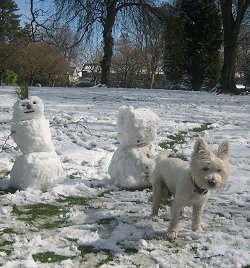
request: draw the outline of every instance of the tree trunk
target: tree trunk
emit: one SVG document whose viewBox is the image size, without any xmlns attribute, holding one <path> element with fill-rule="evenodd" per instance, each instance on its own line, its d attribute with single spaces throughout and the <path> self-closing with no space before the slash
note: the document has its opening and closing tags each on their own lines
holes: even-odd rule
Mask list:
<svg viewBox="0 0 250 268">
<path fill-rule="evenodd" d="M 223 24 L 224 42 L 224 59 L 221 76 L 221 82 L 220 80 L 221 86 L 220 91 L 223 93 L 237 93 L 237 90 L 235 80 L 236 63 L 237 43 L 241 25 L 243 19 L 246 11 L 249 8 L 250 0 L 238 0 L 237 13 L 235 17 L 233 14 L 232 0 L 220 0 L 221 9 L 222 13 Z"/>
<path fill-rule="evenodd" d="M 226 93 L 236 93 L 237 91 L 235 80 L 236 64 L 237 39 L 237 37 L 233 36 L 233 34 L 225 36 L 224 37 L 224 61 L 221 74 L 221 92 Z"/>
<path fill-rule="evenodd" d="M 106 3 L 107 15 L 103 22 L 104 29 L 103 32 L 103 37 L 104 45 L 103 49 L 104 55 L 103 53 L 103 58 L 100 63 L 102 71 L 101 76 L 101 84 L 109 86 L 110 80 L 110 75 L 111 61 L 113 53 L 113 47 L 114 43 L 113 41 L 112 30 L 115 22 L 115 18 L 117 13 L 116 6 L 116 1 L 114 0 L 107 0 Z"/>
</svg>

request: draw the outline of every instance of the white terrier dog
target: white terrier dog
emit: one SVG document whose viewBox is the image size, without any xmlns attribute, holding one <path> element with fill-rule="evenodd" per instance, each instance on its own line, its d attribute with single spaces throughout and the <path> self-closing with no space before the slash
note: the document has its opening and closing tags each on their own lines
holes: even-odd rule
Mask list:
<svg viewBox="0 0 250 268">
<path fill-rule="evenodd" d="M 152 218 L 153 222 L 158 220 L 158 212 L 161 200 L 164 195 L 174 196 L 174 198 L 171 210 L 171 218 L 168 230 L 167 238 L 170 240 L 176 239 L 178 234 L 178 228 L 180 217 L 183 212 L 185 206 L 193 206 L 192 226 L 192 230 L 196 231 L 200 230 L 200 225 L 203 206 L 208 199 L 209 198 L 210 190 L 218 190 L 222 188 L 229 174 L 229 143 L 226 141 L 220 144 L 217 150 L 210 149 L 206 141 L 199 137 L 194 146 L 194 150 L 191 157 L 191 161 L 190 165 L 185 161 L 175 158 L 169 158 L 160 160 L 156 166 L 152 174 L 153 196 Z"/>
</svg>

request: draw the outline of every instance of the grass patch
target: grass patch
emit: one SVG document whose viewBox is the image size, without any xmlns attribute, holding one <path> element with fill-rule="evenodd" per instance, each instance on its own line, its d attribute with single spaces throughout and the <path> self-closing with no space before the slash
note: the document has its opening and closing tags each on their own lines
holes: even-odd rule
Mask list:
<svg viewBox="0 0 250 268">
<path fill-rule="evenodd" d="M 6 228 L 2 230 L 1 233 L 4 234 L 21 234 L 15 230 L 11 228 Z"/>
<path fill-rule="evenodd" d="M 166 138 L 169 139 L 165 141 L 160 143 L 159 146 L 164 149 L 174 151 L 176 151 L 175 146 L 178 144 L 184 144 L 185 142 L 185 137 L 187 134 L 187 132 L 182 131 L 178 133 L 173 135 L 170 135 Z"/>
<path fill-rule="evenodd" d="M 69 256 L 58 255 L 51 251 L 48 251 L 48 252 L 33 254 L 32 256 L 34 260 L 34 261 L 42 263 L 54 263 L 61 262 L 61 261 L 74 258 L 74 256 L 71 257 Z"/>
<path fill-rule="evenodd" d="M 163 197 L 161 201 L 161 205 L 165 207 L 165 206 L 169 206 L 170 208 L 171 204 L 172 198 L 168 196 L 164 197 Z"/>
<path fill-rule="evenodd" d="M 21 220 L 30 225 L 35 225 L 39 220 L 43 220 L 47 221 L 52 222 L 53 218 L 58 218 L 61 214 L 65 212 L 65 208 L 61 207 L 51 204 L 38 203 L 38 204 L 27 205 L 25 206 L 19 207 L 15 205 L 13 207 L 12 214 L 13 214 L 20 220 Z M 38 227 L 44 226 L 45 223 L 41 223 L 43 224 Z M 38 224 L 39 226 L 39 221 Z"/>
<path fill-rule="evenodd" d="M 0 243 L 0 247 L 4 247 L 12 244 L 14 243 L 10 241 L 3 241 L 1 242 Z"/>
<path fill-rule="evenodd" d="M 187 159 L 185 156 L 181 155 L 176 155 L 177 151 L 176 146 L 181 144 L 185 144 L 187 136 L 195 137 L 199 136 L 198 133 L 200 133 L 206 130 L 214 128 L 210 125 L 212 125 L 212 123 L 204 123 L 197 127 L 191 129 L 187 132 L 188 131 L 181 131 L 175 134 L 174 134 L 167 136 L 167 140 L 160 143 L 159 144 L 160 147 L 167 150 L 171 150 L 173 153 L 174 154 L 169 156 L 172 156 L 177 157 L 182 159 L 186 161 Z"/>
<path fill-rule="evenodd" d="M 79 248 L 78 249 L 81 253 L 81 257 L 84 258 L 85 256 L 86 255 L 91 254 L 95 254 L 102 253 L 102 252 L 112 256 L 111 251 L 107 249 L 98 249 L 90 245 L 81 245 L 77 247 Z"/>
<path fill-rule="evenodd" d="M 199 127 L 197 127 L 190 130 L 190 131 L 198 133 L 202 132 L 206 130 L 212 129 L 214 127 L 210 126 L 213 124 L 209 123 L 204 123 Z"/>
<path fill-rule="evenodd" d="M 75 197 L 69 196 L 65 197 L 63 196 L 59 199 L 57 199 L 57 202 L 67 204 L 70 206 L 76 205 L 83 206 L 88 206 L 89 204 L 89 200 L 90 202 L 91 198 L 81 197 Z"/>
<path fill-rule="evenodd" d="M 114 261 L 114 256 L 107 256 L 107 257 L 96 265 L 96 267 L 101 267 L 101 266 L 110 262 Z"/>
<path fill-rule="evenodd" d="M 4 252 L 6 255 L 10 255 L 11 253 L 11 249 L 8 248 L 9 246 L 13 244 L 13 242 L 9 241 L 3 241 L 1 242 L 0 243 L 0 252 Z"/>
<path fill-rule="evenodd" d="M 39 227 L 43 229 L 49 229 L 47 230 L 52 229 L 60 228 L 64 227 L 69 226 L 69 222 L 66 220 L 57 220 L 59 221 L 49 222 L 45 223 L 40 225 Z"/>
<path fill-rule="evenodd" d="M 104 191 L 97 195 L 99 196 L 96 197 L 105 197 L 103 196 L 107 195 L 111 193 L 111 190 L 106 190 Z"/>
</svg>

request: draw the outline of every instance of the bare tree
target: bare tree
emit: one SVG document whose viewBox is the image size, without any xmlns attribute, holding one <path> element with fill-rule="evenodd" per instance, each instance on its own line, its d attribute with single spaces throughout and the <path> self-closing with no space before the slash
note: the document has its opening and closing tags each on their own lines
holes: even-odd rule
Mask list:
<svg viewBox="0 0 250 268">
<path fill-rule="evenodd" d="M 135 28 L 136 30 L 135 37 L 135 41 L 139 46 L 141 50 L 141 54 L 145 71 L 147 76 L 147 88 L 153 88 L 155 81 L 155 76 L 158 71 L 162 69 L 163 65 L 164 43 L 163 36 L 163 32 L 159 26 L 159 20 L 154 14 L 146 12 L 143 8 L 138 11 L 138 16 L 134 17 Z"/>
<path fill-rule="evenodd" d="M 94 31 L 102 33 L 103 47 L 103 56 L 101 62 L 100 61 L 102 71 L 101 82 L 103 84 L 109 85 L 111 60 L 113 55 L 113 47 L 114 43 L 113 36 L 113 32 L 115 24 L 118 20 L 118 16 L 122 10 L 135 7 L 145 7 L 149 8 L 157 1 L 149 0 L 126 0 L 122 1 L 110 0 L 95 0 L 97 1 L 89 0 L 54 0 L 55 6 L 57 7 L 56 12 L 54 15 L 54 21 L 64 21 L 65 25 L 69 25 L 70 24 L 74 26 L 79 42 L 86 38 L 87 40 Z M 36 21 L 36 12 L 33 4 L 33 8 L 31 11 L 33 14 L 33 21 Z M 32 5 L 34 0 L 30 0 Z M 100 25 L 102 26 L 100 30 Z"/>
<path fill-rule="evenodd" d="M 37 82 L 51 86 L 55 84 L 59 85 L 60 83 L 65 82 L 65 78 L 67 77 L 70 70 L 69 64 L 63 55 L 57 51 L 54 47 L 46 43 L 42 42 L 34 42 L 23 45 L 15 55 L 16 59 L 16 68 L 18 68 L 18 72 L 24 81 L 29 81 L 30 85 L 32 85 Z"/>
<path fill-rule="evenodd" d="M 140 77 L 144 67 L 142 53 L 141 49 L 134 44 L 129 38 L 127 34 L 122 34 L 121 38 L 118 41 L 115 47 L 114 51 L 114 55 L 112 61 L 112 71 L 114 79 L 114 86 L 125 87 L 134 87 L 143 86 L 137 84 L 137 80 L 141 80 L 138 78 Z"/>
<path fill-rule="evenodd" d="M 224 61 L 221 76 L 221 92 L 237 93 L 235 80 L 236 62 L 238 39 L 242 22 L 250 4 L 250 0 L 240 0 L 236 1 L 236 5 L 234 6 L 234 0 L 220 0 L 220 4 L 221 8 L 223 22 L 224 42 Z"/>
</svg>

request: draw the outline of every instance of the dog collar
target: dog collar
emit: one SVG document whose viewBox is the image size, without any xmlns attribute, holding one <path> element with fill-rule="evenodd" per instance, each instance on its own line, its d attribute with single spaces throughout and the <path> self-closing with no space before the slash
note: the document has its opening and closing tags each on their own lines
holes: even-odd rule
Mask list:
<svg viewBox="0 0 250 268">
<path fill-rule="evenodd" d="M 192 181 L 194 188 L 195 186 L 194 192 L 198 193 L 199 194 L 203 194 L 203 195 L 207 194 L 208 190 L 206 189 L 200 188 L 193 179 L 191 176 L 191 181 Z"/>
</svg>

